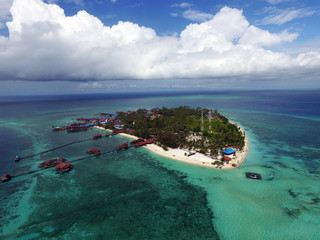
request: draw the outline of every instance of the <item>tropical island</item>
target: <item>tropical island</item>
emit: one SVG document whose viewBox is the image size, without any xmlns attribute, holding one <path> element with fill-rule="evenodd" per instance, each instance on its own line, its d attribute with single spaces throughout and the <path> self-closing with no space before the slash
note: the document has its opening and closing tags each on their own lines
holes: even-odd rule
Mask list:
<svg viewBox="0 0 320 240">
<path fill-rule="evenodd" d="M 238 166 L 245 158 L 248 151 L 248 142 L 244 130 L 234 123 L 230 122 L 226 117 L 222 115 L 216 110 L 211 110 L 199 107 L 194 109 L 185 106 L 174 108 L 154 108 L 150 110 L 144 109 L 138 109 L 137 111 L 119 112 L 112 114 L 103 113 L 107 120 L 96 124 L 100 129 L 104 129 L 128 137 L 135 139 L 152 139 L 153 143 L 143 146 L 156 153 L 165 157 L 190 163 L 218 168 L 230 168 Z"/>
<path fill-rule="evenodd" d="M 243 129 L 230 121 L 216 110 L 213 111 L 208 109 L 200 108 L 193 109 L 186 106 L 174 108 L 154 108 L 150 110 L 144 109 L 139 109 L 136 111 L 118 112 L 114 114 L 102 113 L 100 117 L 83 117 L 77 118 L 78 122 L 67 126 L 59 127 L 52 126 L 52 131 L 57 132 L 65 129 L 68 133 L 86 131 L 88 128 L 93 127 L 112 132 L 112 134 L 105 134 L 106 137 L 117 134 L 134 139 L 130 144 L 130 147 L 144 147 L 159 155 L 169 158 L 194 164 L 222 169 L 236 167 L 242 163 L 248 152 L 248 140 Z M 82 157 L 66 162 L 64 158 L 58 158 L 46 160 L 39 165 L 40 168 L 56 167 L 56 171 L 63 173 L 72 169 L 71 161 L 78 161 L 95 156 L 99 156 L 103 153 L 112 152 L 118 150 L 125 150 L 129 148 L 129 143 L 125 143 L 117 146 L 115 150 L 101 152 L 99 149 L 92 148 L 86 152 L 91 156 Z M 18 162 L 22 159 L 29 158 L 73 144 L 80 142 L 91 140 L 91 138 L 71 142 L 37 153 L 23 157 L 15 156 L 13 161 Z M 36 169 L 26 172 L 13 175 L 5 174 L 1 177 L 2 182 L 8 181 L 13 177 L 36 172 Z M 102 134 L 95 134 L 92 139 L 98 139 L 102 138 Z"/>
</svg>

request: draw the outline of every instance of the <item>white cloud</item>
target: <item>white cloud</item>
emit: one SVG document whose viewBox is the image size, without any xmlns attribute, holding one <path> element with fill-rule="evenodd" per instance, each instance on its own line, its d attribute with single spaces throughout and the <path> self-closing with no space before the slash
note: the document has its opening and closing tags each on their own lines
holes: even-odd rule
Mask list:
<svg viewBox="0 0 320 240">
<path fill-rule="evenodd" d="M 188 8 L 192 6 L 192 4 L 186 2 L 182 2 L 184 3 L 176 4 L 171 5 L 171 7 L 187 8 Z"/>
<path fill-rule="evenodd" d="M 197 10 L 188 9 L 182 13 L 183 17 L 190 20 L 198 22 L 202 22 L 210 19 L 214 16 L 212 14 L 208 14 L 208 13 L 201 12 Z"/>
<path fill-rule="evenodd" d="M 116 3 L 118 1 L 116 0 L 109 0 L 113 3 Z"/>
<path fill-rule="evenodd" d="M 269 4 L 273 4 L 273 5 L 285 2 L 292 1 L 290 0 L 266 0 Z"/>
<path fill-rule="evenodd" d="M 63 1 L 73 3 L 80 6 L 84 6 L 85 5 L 84 0 L 65 0 Z"/>
<path fill-rule="evenodd" d="M 172 12 L 172 13 L 169 14 L 174 17 L 178 17 L 180 15 L 177 13 Z"/>
<path fill-rule="evenodd" d="M 251 45 L 259 47 L 267 46 L 271 46 L 276 44 L 280 44 L 284 42 L 291 42 L 295 40 L 298 36 L 298 34 L 296 33 L 288 33 L 288 31 L 284 31 L 279 34 L 272 34 L 269 32 L 258 28 L 254 26 L 250 26 L 247 30 L 239 40 L 239 43 L 242 44 Z"/>
<path fill-rule="evenodd" d="M 112 27 L 104 26 L 100 20 L 84 11 L 80 11 L 76 15 L 67 17 L 59 6 L 46 4 L 39 0 L 15 0 L 11 11 L 13 19 L 7 24 L 9 31 L 9 37 L 0 37 L 0 79 L 35 80 L 41 80 L 89 81 L 123 79 L 207 79 L 250 76 L 276 77 L 310 71 L 319 72 L 320 66 L 320 53 L 315 51 L 307 53 L 302 52 L 295 58 L 280 52 L 273 52 L 262 47 L 292 41 L 298 36 L 294 33 L 282 32 L 278 34 L 272 34 L 266 31 L 250 25 L 241 10 L 225 7 L 209 20 L 198 24 L 190 24 L 178 36 L 158 36 L 153 29 L 140 26 L 130 22 L 120 22 Z M 96 84 L 81 86 L 93 88 L 101 85 Z"/>
<path fill-rule="evenodd" d="M 317 12 L 307 9 L 279 9 L 275 8 L 271 7 L 273 8 L 268 8 L 267 7 L 266 12 L 271 12 L 271 15 L 266 17 L 262 20 L 262 24 L 266 25 L 271 24 L 281 25 L 285 23 L 289 22 L 295 19 L 298 19 L 308 17 L 313 15 Z"/>
</svg>

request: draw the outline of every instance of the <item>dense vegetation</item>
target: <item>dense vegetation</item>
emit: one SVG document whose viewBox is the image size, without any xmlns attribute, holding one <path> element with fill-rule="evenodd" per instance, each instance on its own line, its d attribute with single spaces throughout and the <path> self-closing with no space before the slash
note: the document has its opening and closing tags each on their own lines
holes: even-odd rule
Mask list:
<svg viewBox="0 0 320 240">
<path fill-rule="evenodd" d="M 212 111 L 211 130 L 209 133 L 209 121 L 208 116 L 210 110 L 199 108 L 193 109 L 186 106 L 175 108 L 155 108 L 150 110 L 140 109 L 134 112 L 130 112 L 126 113 L 122 112 L 118 112 L 117 118 L 119 119 L 120 124 L 124 125 L 125 129 L 131 129 L 135 130 L 134 135 L 144 138 L 156 137 L 162 145 L 174 148 L 181 146 L 185 148 L 194 149 L 201 149 L 205 152 L 209 152 L 213 155 L 216 155 L 224 146 L 237 146 L 242 149 L 244 145 L 244 137 L 239 128 L 239 127 L 229 122 L 227 118 L 216 111 L 218 110 Z M 201 131 L 201 115 L 203 111 L 204 129 L 203 134 Z M 109 129 L 111 126 L 107 126 Z"/>
</svg>

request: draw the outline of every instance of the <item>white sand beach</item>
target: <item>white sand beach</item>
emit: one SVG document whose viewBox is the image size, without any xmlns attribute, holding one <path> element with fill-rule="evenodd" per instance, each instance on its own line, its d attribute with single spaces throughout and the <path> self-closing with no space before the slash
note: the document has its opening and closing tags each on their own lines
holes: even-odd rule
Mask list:
<svg viewBox="0 0 320 240">
<path fill-rule="evenodd" d="M 236 153 L 229 156 L 232 159 L 227 163 L 222 166 L 212 165 L 212 163 L 216 161 L 223 156 L 219 156 L 216 158 L 198 152 L 188 157 L 189 150 L 185 149 L 178 149 L 168 148 L 168 151 L 166 151 L 161 147 L 155 144 L 150 144 L 143 146 L 145 148 L 155 153 L 164 157 L 179 161 L 185 162 L 191 164 L 214 168 L 223 169 L 233 169 L 232 164 L 236 164 L 236 167 L 240 166 L 245 159 L 249 151 L 249 142 L 247 137 L 245 134 L 245 145 L 242 151 L 236 150 Z M 126 137 L 133 139 L 138 139 L 138 137 L 129 134 L 123 133 L 118 134 L 118 135 Z M 112 130 L 107 130 L 102 127 L 96 127 L 96 128 L 107 131 L 111 131 Z M 243 132 L 245 131 L 242 129 L 240 130 Z"/>
</svg>

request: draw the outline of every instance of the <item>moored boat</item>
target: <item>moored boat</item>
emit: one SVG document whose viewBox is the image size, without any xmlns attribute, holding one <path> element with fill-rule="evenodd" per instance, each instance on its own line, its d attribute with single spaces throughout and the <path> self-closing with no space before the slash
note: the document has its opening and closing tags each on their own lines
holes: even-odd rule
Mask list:
<svg viewBox="0 0 320 240">
<path fill-rule="evenodd" d="M 262 180 L 262 178 L 261 174 L 256 173 L 246 172 L 246 177 L 252 179 L 258 180 Z"/>
<path fill-rule="evenodd" d="M 98 135 L 94 135 L 93 138 L 94 139 L 98 139 L 102 137 L 102 134 L 96 134 Z"/>
<path fill-rule="evenodd" d="M 90 150 L 86 152 L 90 154 L 96 154 L 94 155 L 99 156 L 101 153 L 101 151 L 95 148 L 93 148 Z"/>
<path fill-rule="evenodd" d="M 11 179 L 11 175 L 7 174 L 4 174 L 1 178 L 2 182 L 9 181 Z"/>
<path fill-rule="evenodd" d="M 14 157 L 14 160 L 15 162 L 20 161 L 21 158 L 17 155 Z"/>
</svg>

